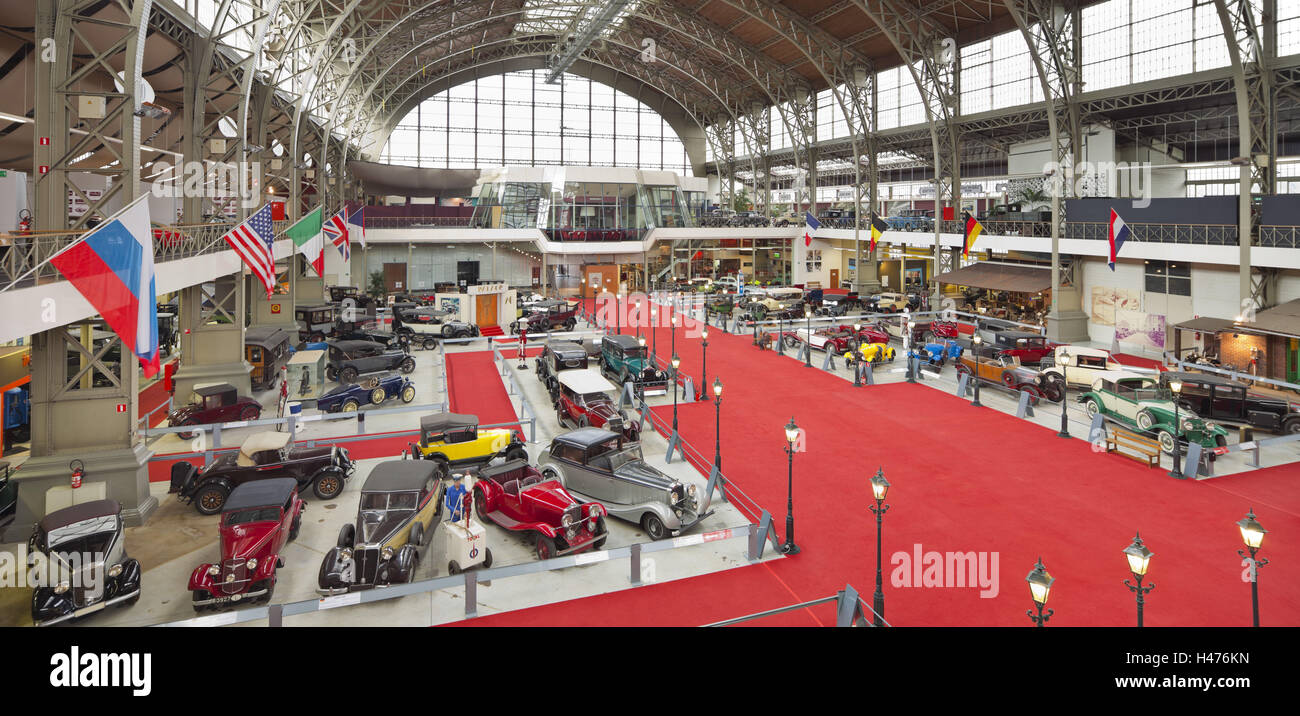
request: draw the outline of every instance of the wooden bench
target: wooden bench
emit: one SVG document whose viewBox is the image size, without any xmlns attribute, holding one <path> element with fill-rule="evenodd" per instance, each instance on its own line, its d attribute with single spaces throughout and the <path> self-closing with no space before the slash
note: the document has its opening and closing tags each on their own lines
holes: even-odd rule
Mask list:
<svg viewBox="0 0 1300 716">
<path fill-rule="evenodd" d="M 1110 426 L 1106 440 L 1106 452 L 1115 453 L 1138 461 L 1147 463 L 1149 467 L 1160 468 L 1160 456 L 1162 451 L 1157 440 L 1133 432 L 1117 426 Z M 1120 452 L 1121 447 L 1131 452 Z"/>
</svg>

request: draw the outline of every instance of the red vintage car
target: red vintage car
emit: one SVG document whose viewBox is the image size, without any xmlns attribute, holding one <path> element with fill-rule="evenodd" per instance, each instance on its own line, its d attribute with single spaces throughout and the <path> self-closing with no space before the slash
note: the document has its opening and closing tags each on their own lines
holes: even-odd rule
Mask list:
<svg viewBox="0 0 1300 716">
<path fill-rule="evenodd" d="M 944 339 L 956 340 L 962 337 L 957 322 L 937 320 L 924 322 L 915 322 L 912 328 L 912 343 L 937 343 Z"/>
<path fill-rule="evenodd" d="M 282 566 L 280 554 L 284 547 L 298 535 L 305 506 L 298 493 L 297 481 L 292 478 L 275 478 L 243 483 L 232 491 L 225 503 L 219 529 L 221 563 L 200 564 L 188 580 L 195 610 L 218 609 L 242 602 L 259 601 L 269 602 L 276 584 L 278 567 Z"/>
<path fill-rule="evenodd" d="M 558 375 L 556 397 L 557 420 L 562 427 L 597 427 L 621 433 L 628 442 L 639 442 L 640 425 L 628 419 L 627 414 L 619 410 L 610 394 L 618 389 L 594 369 L 563 370 Z"/>
<path fill-rule="evenodd" d="M 491 521 L 508 530 L 532 533 L 535 538 L 535 548 L 538 559 L 542 560 L 603 547 L 608 535 L 605 517 L 608 511 L 598 502 L 579 503 L 565 488 L 558 479 L 546 479 L 525 460 L 518 459 L 481 469 L 472 489 L 474 510 L 481 522 Z"/>
<path fill-rule="evenodd" d="M 867 323 L 861 324 L 858 332 L 860 341 L 866 343 L 888 343 L 891 335 L 882 323 Z M 840 326 L 840 330 L 852 333 L 852 326 Z"/>
<path fill-rule="evenodd" d="M 173 409 L 167 416 L 171 427 L 255 420 L 259 418 L 262 410 L 262 405 L 252 398 L 238 395 L 235 387 L 227 383 L 195 386 L 189 403 Z M 194 431 L 177 433 L 181 438 L 188 439 L 194 436 Z"/>
<path fill-rule="evenodd" d="M 1053 355 L 1058 344 L 1049 340 L 1041 334 L 1015 330 L 1003 330 L 1001 331 L 983 331 L 982 335 L 989 344 L 1001 350 L 1004 354 L 1014 356 L 1019 359 L 1020 364 L 1030 365 L 1039 364 L 1045 357 Z"/>
</svg>

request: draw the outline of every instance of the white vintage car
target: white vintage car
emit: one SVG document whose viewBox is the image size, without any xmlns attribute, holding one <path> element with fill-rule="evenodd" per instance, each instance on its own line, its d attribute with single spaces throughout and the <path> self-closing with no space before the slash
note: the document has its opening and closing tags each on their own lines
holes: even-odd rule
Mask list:
<svg viewBox="0 0 1300 716">
<path fill-rule="evenodd" d="M 1110 371 L 1123 371 L 1131 369 L 1113 360 L 1108 351 L 1080 346 L 1067 345 L 1056 347 L 1052 355 L 1044 358 L 1041 364 L 1042 383 L 1045 397 L 1054 402 L 1061 399 L 1067 379 L 1069 387 L 1082 388 L 1090 388 L 1095 381 Z"/>
</svg>

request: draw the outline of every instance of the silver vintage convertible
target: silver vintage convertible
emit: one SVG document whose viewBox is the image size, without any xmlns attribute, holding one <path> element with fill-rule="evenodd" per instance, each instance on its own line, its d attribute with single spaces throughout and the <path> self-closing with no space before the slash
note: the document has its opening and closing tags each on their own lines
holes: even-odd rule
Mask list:
<svg viewBox="0 0 1300 716">
<path fill-rule="evenodd" d="M 639 444 L 628 444 L 620 434 L 597 428 L 583 428 L 556 437 L 540 458 L 539 465 L 544 479 L 558 478 L 569 492 L 583 501 L 598 501 L 605 506 L 609 515 L 640 525 L 651 539 L 657 540 L 689 530 L 710 515 L 712 511 L 701 513 L 695 485 L 686 485 L 658 471 L 643 461 Z"/>
</svg>

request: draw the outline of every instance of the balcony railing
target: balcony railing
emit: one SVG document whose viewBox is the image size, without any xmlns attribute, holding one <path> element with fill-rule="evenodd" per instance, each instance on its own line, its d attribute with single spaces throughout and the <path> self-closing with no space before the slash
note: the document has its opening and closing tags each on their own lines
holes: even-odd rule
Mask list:
<svg viewBox="0 0 1300 716">
<path fill-rule="evenodd" d="M 474 225 L 474 217 L 365 217 L 365 225 L 366 229 L 396 229 L 419 228 L 487 228 L 479 218 L 479 225 Z"/>
<path fill-rule="evenodd" d="M 1262 247 L 1291 248 L 1300 248 L 1300 227 L 1292 226 L 1265 225 L 1260 227 L 1260 236 L 1258 245 Z"/>
<path fill-rule="evenodd" d="M 1208 224 L 1138 223 L 1128 223 L 1132 241 L 1139 242 L 1226 246 L 1234 246 L 1238 244 L 1238 231 L 1236 225 Z M 1109 228 L 1107 222 L 1067 222 L 1064 227 L 1064 238 L 1075 239 L 1108 240 Z"/>
</svg>

